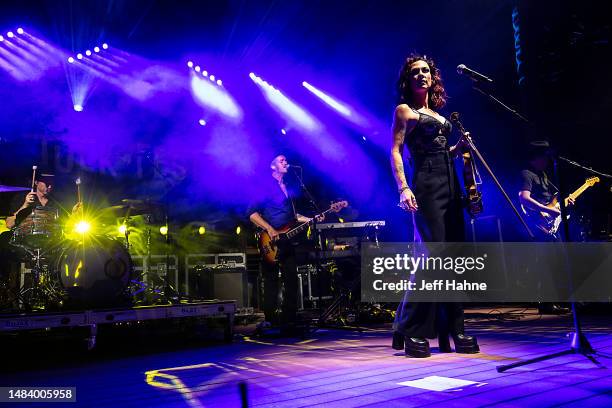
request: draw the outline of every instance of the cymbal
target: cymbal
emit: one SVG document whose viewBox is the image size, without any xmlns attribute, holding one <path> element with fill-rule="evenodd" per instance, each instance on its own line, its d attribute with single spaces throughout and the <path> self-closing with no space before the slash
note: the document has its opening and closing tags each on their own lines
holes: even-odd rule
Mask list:
<svg viewBox="0 0 612 408">
<path fill-rule="evenodd" d="M 129 216 L 152 214 L 160 206 L 156 203 L 151 201 L 127 199 L 121 200 L 122 204 L 107 207 L 101 210 L 104 215 L 112 216 L 117 218 Z"/>
<path fill-rule="evenodd" d="M 10 192 L 27 191 L 31 189 L 30 187 L 23 187 L 13 186 L 1 185 L 0 183 L 0 193 L 5 192 Z"/>
</svg>

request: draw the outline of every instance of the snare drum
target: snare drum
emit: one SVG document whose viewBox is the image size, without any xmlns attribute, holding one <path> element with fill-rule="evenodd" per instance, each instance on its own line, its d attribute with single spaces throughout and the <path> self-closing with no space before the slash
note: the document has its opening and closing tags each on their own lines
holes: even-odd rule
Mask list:
<svg viewBox="0 0 612 408">
<path fill-rule="evenodd" d="M 66 306 L 81 307 L 116 307 L 129 305 L 128 285 L 132 276 L 133 267 L 131 258 L 125 247 L 118 241 L 102 236 L 91 236 L 81 240 L 67 242 L 57 258 L 55 263 L 59 279 L 67 294 Z"/>
<path fill-rule="evenodd" d="M 21 223 L 14 228 L 11 244 L 33 249 L 39 249 L 48 246 L 51 240 L 61 237 L 61 229 L 58 220 L 58 213 L 56 208 L 35 207 L 32 211 Z"/>
</svg>

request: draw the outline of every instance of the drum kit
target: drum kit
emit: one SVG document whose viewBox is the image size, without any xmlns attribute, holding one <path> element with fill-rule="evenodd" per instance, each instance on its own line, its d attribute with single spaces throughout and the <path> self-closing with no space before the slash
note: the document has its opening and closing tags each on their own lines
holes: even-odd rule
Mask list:
<svg viewBox="0 0 612 408">
<path fill-rule="evenodd" d="M 157 304 L 178 301 L 178 293 L 169 283 L 167 276 L 152 280 L 146 269 L 136 274 L 130 253 L 129 227 L 125 229 L 125 239 L 96 234 L 67 234 L 64 230 L 57 210 L 37 205 L 16 227 L 2 234 L 8 237 L 8 247 L 14 261 L 8 272 L 0 269 L 0 311 L 49 311 L 107 307 L 119 307 L 150 303 L 152 298 Z M 151 214 L 158 205 L 148 201 L 125 199 L 118 205 L 102 209 L 99 213 L 101 218 L 106 218 L 115 223 L 118 218 L 124 225 L 129 225 L 131 217 L 138 215 Z M 0 185 L 0 193 L 31 190 L 29 188 Z M 150 227 L 147 234 L 147 256 L 150 256 Z M 77 181 L 77 196 L 80 204 L 79 179 Z M 81 204 L 76 211 L 83 211 Z"/>
</svg>

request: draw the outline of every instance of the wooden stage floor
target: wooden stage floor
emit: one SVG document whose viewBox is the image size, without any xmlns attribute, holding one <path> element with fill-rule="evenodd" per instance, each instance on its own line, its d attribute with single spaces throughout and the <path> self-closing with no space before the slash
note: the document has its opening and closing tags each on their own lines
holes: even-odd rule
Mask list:
<svg viewBox="0 0 612 408">
<path fill-rule="evenodd" d="M 24 358 L 24 365 L 14 362 L 0 374 L 0 386 L 73 386 L 77 388 L 77 403 L 68 406 L 115 407 L 241 407 L 239 383 L 246 383 L 248 407 L 612 407 L 612 316 L 588 317 L 584 319 L 584 331 L 594 348 L 602 354 L 599 367 L 580 355 L 570 355 L 497 374 L 495 366 L 568 349 L 569 342 L 565 335 L 572 329 L 570 316 L 538 316 L 531 308 L 519 318 L 495 319 L 497 311 L 471 310 L 467 315 L 467 332 L 478 337 L 482 353 L 473 355 L 437 354 L 437 340 L 432 341 L 433 357 L 413 360 L 390 348 L 390 328 L 370 329 L 364 332 L 320 330 L 307 339 L 274 339 L 269 341 L 241 335 L 233 343 L 177 347 L 167 345 L 143 351 L 132 344 L 148 340 L 128 338 L 93 356 L 76 353 L 45 359 L 53 350 L 45 351 L 43 341 L 30 354 L 36 361 L 25 362 L 27 356 L 21 357 L 11 350 L 2 350 L 2 359 Z M 130 351 L 121 350 L 121 343 L 131 343 Z"/>
</svg>

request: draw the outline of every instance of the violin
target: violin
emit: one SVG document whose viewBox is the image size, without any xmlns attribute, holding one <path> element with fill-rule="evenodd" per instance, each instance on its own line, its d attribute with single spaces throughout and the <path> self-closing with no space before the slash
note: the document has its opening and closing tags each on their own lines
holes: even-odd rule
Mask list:
<svg viewBox="0 0 612 408">
<path fill-rule="evenodd" d="M 481 184 L 480 176 L 477 171 L 473 157 L 472 158 L 471 148 L 464 145 L 461 152 L 463 163 L 463 177 L 467 203 L 467 210 L 471 217 L 474 218 L 478 216 L 483 210 L 482 193 L 478 188 L 479 184 Z M 450 121 L 457 127 L 468 146 L 472 146 L 472 142 L 470 134 L 464 128 L 462 124 L 459 120 L 459 113 L 453 112 L 450 116 Z"/>
</svg>

